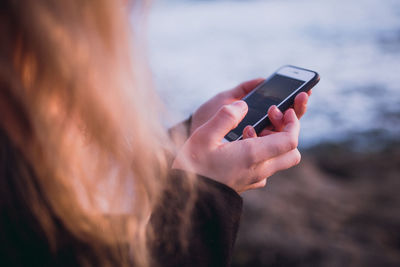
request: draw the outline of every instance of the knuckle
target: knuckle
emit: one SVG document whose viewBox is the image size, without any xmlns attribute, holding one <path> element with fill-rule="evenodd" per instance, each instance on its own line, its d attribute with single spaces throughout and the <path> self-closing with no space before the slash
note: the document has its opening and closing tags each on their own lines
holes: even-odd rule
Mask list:
<svg viewBox="0 0 400 267">
<path fill-rule="evenodd" d="M 267 179 L 265 177 L 263 180 L 259 182 L 259 186 L 260 188 L 265 187 L 267 183 Z"/>
<path fill-rule="evenodd" d="M 284 135 L 281 140 L 271 147 L 271 151 L 273 154 L 274 155 L 281 155 L 291 151 L 297 148 L 297 141 L 293 136 L 292 134 L 288 133 L 283 133 Z"/>
<path fill-rule="evenodd" d="M 253 146 L 247 145 L 249 146 L 245 146 L 243 149 L 246 156 L 245 159 L 245 164 L 247 168 L 253 168 L 257 162 L 257 159 L 255 149 Z"/>
<path fill-rule="evenodd" d="M 266 178 L 262 177 L 264 178 L 259 177 L 257 178 L 253 178 L 253 182 L 250 184 L 249 189 L 254 189 L 261 188 L 266 186 Z"/>
<path fill-rule="evenodd" d="M 262 180 L 257 183 L 257 188 L 265 187 L 267 184 L 267 179 L 266 178 L 262 178 Z"/>
<path fill-rule="evenodd" d="M 295 136 L 294 135 L 290 135 L 288 140 L 288 144 L 289 150 L 293 150 L 297 148 L 298 144 L 298 138 Z"/>
<path fill-rule="evenodd" d="M 296 165 L 300 163 L 302 158 L 301 153 L 297 150 L 296 149 L 297 153 L 297 157 L 296 160 L 297 158 Z"/>
<path fill-rule="evenodd" d="M 220 110 L 220 114 L 225 120 L 229 120 L 230 122 L 234 123 L 236 122 L 236 118 L 235 115 L 232 110 L 229 106 L 230 105 L 223 105 Z"/>
<path fill-rule="evenodd" d="M 293 166 L 298 165 L 300 163 L 301 159 L 301 155 L 298 149 L 295 149 L 293 153 L 294 153 L 293 160 Z"/>
</svg>

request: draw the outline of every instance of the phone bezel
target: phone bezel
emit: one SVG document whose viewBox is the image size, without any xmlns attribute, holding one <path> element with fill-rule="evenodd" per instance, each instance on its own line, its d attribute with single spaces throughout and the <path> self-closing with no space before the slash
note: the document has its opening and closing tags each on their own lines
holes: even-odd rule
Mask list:
<svg viewBox="0 0 400 267">
<path fill-rule="evenodd" d="M 303 81 L 305 82 L 295 90 L 287 97 L 276 106 L 279 108 L 285 104 L 295 95 L 301 91 L 307 91 L 311 89 L 319 80 L 319 76 L 317 72 L 302 68 L 289 65 L 285 65 L 280 68 L 275 72 L 267 78 L 258 86 L 242 99 L 244 100 L 250 96 L 259 89 L 273 77 L 276 75 L 279 75 Z M 268 113 L 251 126 L 255 127 L 268 118 Z M 223 142 L 230 142 L 242 139 L 243 135 L 242 133 L 236 140 L 231 141 L 225 138 L 224 137 Z M 230 130 L 228 133 L 229 134 Z"/>
</svg>

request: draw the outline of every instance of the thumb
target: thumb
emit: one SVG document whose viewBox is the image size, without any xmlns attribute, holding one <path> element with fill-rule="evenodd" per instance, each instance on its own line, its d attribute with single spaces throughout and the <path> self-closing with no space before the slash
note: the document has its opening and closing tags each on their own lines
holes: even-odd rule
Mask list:
<svg viewBox="0 0 400 267">
<path fill-rule="evenodd" d="M 233 103 L 229 105 L 225 105 L 219 109 L 219 111 L 206 123 L 202 127 L 198 129 L 202 135 L 204 134 L 210 142 L 220 142 L 227 133 L 238 125 L 242 120 L 247 113 L 248 109 L 247 103 L 241 100 Z"/>
</svg>

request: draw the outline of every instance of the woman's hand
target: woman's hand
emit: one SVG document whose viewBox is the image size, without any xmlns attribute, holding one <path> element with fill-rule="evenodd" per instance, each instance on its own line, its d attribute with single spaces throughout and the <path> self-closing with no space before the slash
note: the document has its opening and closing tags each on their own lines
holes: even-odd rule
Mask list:
<svg viewBox="0 0 400 267">
<path fill-rule="evenodd" d="M 237 101 L 229 105 L 222 106 L 215 115 L 205 123 L 196 129 L 186 142 L 178 154 L 173 164 L 173 168 L 187 170 L 213 179 L 229 186 L 240 193 L 247 190 L 265 186 L 266 182 L 266 178 L 278 171 L 289 168 L 299 163 L 300 159 L 300 154 L 297 148 L 300 125 L 294 109 L 290 109 L 285 112 L 280 119 L 271 120 L 274 126 L 281 128 L 281 132 L 277 132 L 270 130 L 257 138 L 248 138 L 256 135 L 246 135 L 246 139 L 228 143 L 222 143 L 221 141 L 230 130 L 236 127 L 246 114 L 248 109 L 247 104 L 243 101 Z"/>
<path fill-rule="evenodd" d="M 193 113 L 192 117 L 192 121 L 190 127 L 190 135 L 198 128 L 209 120 L 222 106 L 230 104 L 241 99 L 249 93 L 261 83 L 265 80 L 262 78 L 256 79 L 244 82 L 234 88 L 230 90 L 225 91 L 218 94 L 202 105 Z M 306 111 L 308 99 L 308 96 L 311 95 L 311 90 L 307 93 L 301 92 L 295 99 L 294 105 L 293 107 L 297 116 L 299 119 L 303 116 Z M 272 130 L 274 126 L 270 125 L 266 130 Z"/>
</svg>

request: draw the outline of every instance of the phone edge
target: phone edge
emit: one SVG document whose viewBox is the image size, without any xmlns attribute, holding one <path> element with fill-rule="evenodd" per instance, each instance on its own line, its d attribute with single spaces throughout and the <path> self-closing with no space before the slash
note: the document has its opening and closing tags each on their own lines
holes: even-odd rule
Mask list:
<svg viewBox="0 0 400 267">
<path fill-rule="evenodd" d="M 260 87 L 272 77 L 278 74 L 279 70 L 283 68 L 288 67 L 294 68 L 310 72 L 315 74 L 313 78 L 307 82 L 301 87 L 296 91 L 295 91 L 280 103 L 277 107 L 280 108 L 284 104 L 293 102 L 298 93 L 302 92 L 306 92 L 312 89 L 320 80 L 320 75 L 315 71 L 309 69 L 303 68 L 288 64 L 282 66 L 277 70 L 266 78 L 264 82 L 263 82 L 255 88 L 248 94 L 241 100 L 243 100 L 251 95 Z M 267 125 L 270 121 L 268 117 L 268 113 L 253 125 L 252 125 L 258 135 Z M 240 140 L 244 137 L 242 133 L 236 140 L 229 141 L 224 137 L 222 141 L 224 143 L 228 142 L 232 142 Z M 289 103 L 289 108 L 291 105 Z M 289 109 L 287 107 L 285 110 Z"/>
</svg>

